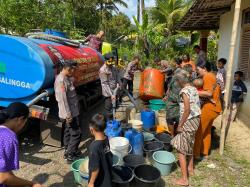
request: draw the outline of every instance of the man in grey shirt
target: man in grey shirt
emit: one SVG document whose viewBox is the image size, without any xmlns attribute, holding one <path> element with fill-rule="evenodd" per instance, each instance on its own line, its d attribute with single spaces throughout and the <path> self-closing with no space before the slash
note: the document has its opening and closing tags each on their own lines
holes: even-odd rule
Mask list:
<svg viewBox="0 0 250 187">
<path fill-rule="evenodd" d="M 204 66 L 206 63 L 206 59 L 207 61 L 206 57 L 206 53 L 202 50 L 201 49 L 199 45 L 195 45 L 194 48 L 194 50 L 197 55 L 196 62 L 196 66 Z"/>
<path fill-rule="evenodd" d="M 70 163 L 77 159 L 81 155 L 78 149 L 81 139 L 81 129 L 79 123 L 79 118 L 78 120 L 79 112 L 78 99 L 73 82 L 73 78 L 74 70 L 77 64 L 71 61 L 65 61 L 62 70 L 58 76 L 57 76 L 54 84 L 55 96 L 58 103 L 59 113 L 59 117 L 63 123 L 63 127 L 65 128 L 64 133 L 63 142 L 65 147 L 65 151 L 64 156 L 68 163 Z"/>
<path fill-rule="evenodd" d="M 133 85 L 134 73 L 139 70 L 143 70 L 139 67 L 140 59 L 140 57 L 136 55 L 135 57 L 134 55 L 133 61 L 129 63 L 126 69 L 124 76 L 124 80 L 123 85 L 124 89 L 126 89 L 128 85 L 128 90 L 131 96 L 133 96 Z"/>
<path fill-rule="evenodd" d="M 112 112 L 112 101 L 116 100 L 117 98 L 115 91 L 121 84 L 121 79 L 120 79 L 118 70 L 114 67 L 114 56 L 111 54 L 106 54 L 105 57 L 105 64 L 100 68 L 99 75 L 101 83 L 102 89 L 102 95 L 104 96 L 105 102 L 105 106 L 106 114 L 110 119 Z"/>
</svg>

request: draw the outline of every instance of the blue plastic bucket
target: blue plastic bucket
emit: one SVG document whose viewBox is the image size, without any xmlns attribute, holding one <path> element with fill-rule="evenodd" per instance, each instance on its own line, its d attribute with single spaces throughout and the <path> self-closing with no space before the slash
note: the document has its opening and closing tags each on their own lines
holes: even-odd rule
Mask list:
<svg viewBox="0 0 250 187">
<path fill-rule="evenodd" d="M 167 151 L 158 151 L 154 153 L 153 154 L 154 167 L 158 168 L 161 173 L 162 177 L 163 176 L 169 175 L 172 169 L 173 164 L 175 161 L 175 156 L 171 153 Z"/>
<path fill-rule="evenodd" d="M 155 126 L 155 112 L 150 110 L 145 110 L 141 112 L 141 119 L 143 123 L 143 128 L 146 129 L 150 129 Z"/>
</svg>

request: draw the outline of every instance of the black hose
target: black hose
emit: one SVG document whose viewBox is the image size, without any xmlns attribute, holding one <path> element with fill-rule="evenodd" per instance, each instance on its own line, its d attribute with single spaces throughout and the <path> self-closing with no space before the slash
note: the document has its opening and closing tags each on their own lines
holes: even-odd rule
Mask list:
<svg viewBox="0 0 250 187">
<path fill-rule="evenodd" d="M 75 41 L 65 38 L 51 35 L 42 33 L 28 33 L 25 35 L 29 38 L 40 39 L 54 42 L 62 44 L 68 46 L 72 47 L 79 48 L 81 44 L 79 42 Z"/>
</svg>

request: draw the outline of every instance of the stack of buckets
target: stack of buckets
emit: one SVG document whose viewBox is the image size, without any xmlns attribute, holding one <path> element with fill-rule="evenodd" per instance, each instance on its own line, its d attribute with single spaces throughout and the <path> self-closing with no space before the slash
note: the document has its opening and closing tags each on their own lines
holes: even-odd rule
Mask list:
<svg viewBox="0 0 250 187">
<path fill-rule="evenodd" d="M 144 137 L 142 131 L 145 130 L 149 130 L 155 127 L 156 121 L 156 113 L 153 109 L 157 109 L 153 105 L 151 110 L 143 110 L 141 113 L 141 120 L 137 119 L 132 119 L 128 122 L 132 125 L 132 129 L 128 129 L 124 134 L 125 137 L 121 137 L 121 131 L 120 123 L 116 121 L 110 121 L 107 125 L 106 134 L 109 138 L 111 152 L 119 158 L 116 166 L 113 166 L 113 180 L 114 186 L 124 186 L 128 187 L 132 184 L 133 186 L 150 187 L 156 187 L 160 180 L 161 176 L 168 175 L 171 171 L 172 166 L 175 161 L 175 158 L 173 154 L 167 151 L 164 151 L 164 143 L 159 140 L 154 141 L 154 140 L 144 143 Z M 151 165 L 145 164 L 143 154 L 147 152 L 147 156 L 151 158 Z M 126 163 L 130 161 L 132 163 Z"/>
</svg>

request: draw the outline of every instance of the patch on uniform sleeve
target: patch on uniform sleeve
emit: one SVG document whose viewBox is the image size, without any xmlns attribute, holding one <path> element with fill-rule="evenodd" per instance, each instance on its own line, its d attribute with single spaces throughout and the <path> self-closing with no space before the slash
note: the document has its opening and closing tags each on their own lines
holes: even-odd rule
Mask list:
<svg viewBox="0 0 250 187">
<path fill-rule="evenodd" d="M 61 92 L 65 92 L 66 88 L 65 90 L 65 86 L 62 81 L 59 86 L 60 88 L 60 89 Z"/>
</svg>

